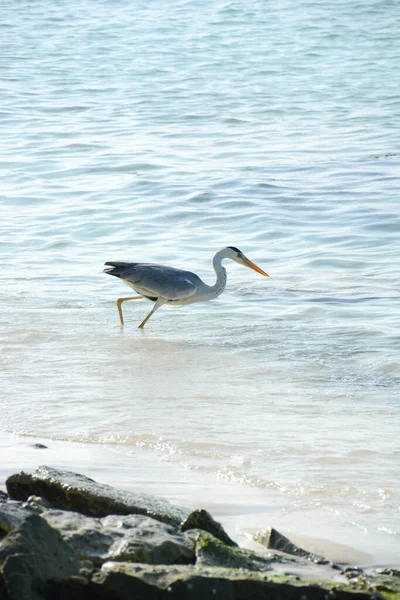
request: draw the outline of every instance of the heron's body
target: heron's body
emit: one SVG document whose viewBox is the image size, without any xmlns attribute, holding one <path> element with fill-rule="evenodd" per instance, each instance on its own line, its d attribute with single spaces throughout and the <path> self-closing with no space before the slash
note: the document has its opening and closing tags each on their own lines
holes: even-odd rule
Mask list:
<svg viewBox="0 0 400 600">
<path fill-rule="evenodd" d="M 195 273 L 166 266 L 148 263 L 109 262 L 104 264 L 112 268 L 105 269 L 105 273 L 118 277 L 139 295 L 134 297 L 118 298 L 117 303 L 121 324 L 124 324 L 121 305 L 124 301 L 145 298 L 154 302 L 153 308 L 144 320 L 138 327 L 142 328 L 153 313 L 163 304 L 182 305 L 210 300 L 220 295 L 226 287 L 227 276 L 226 271 L 222 264 L 222 260 L 229 258 L 253 269 L 268 277 L 268 275 L 243 255 L 237 248 L 227 247 L 215 254 L 213 258 L 213 267 L 217 276 L 215 284 L 210 286 L 204 283 Z"/>
</svg>

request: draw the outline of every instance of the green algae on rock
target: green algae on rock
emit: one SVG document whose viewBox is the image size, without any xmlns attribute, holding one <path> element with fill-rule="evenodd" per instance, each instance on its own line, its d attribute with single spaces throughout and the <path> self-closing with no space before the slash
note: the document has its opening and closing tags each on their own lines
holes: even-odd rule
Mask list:
<svg viewBox="0 0 400 600">
<path fill-rule="evenodd" d="M 238 544 L 231 539 L 225 531 L 221 524 L 215 520 L 210 513 L 203 509 L 199 509 L 190 513 L 186 520 L 181 525 L 180 530 L 183 532 L 194 529 L 198 529 L 209 532 L 216 538 L 220 540 L 225 544 L 229 546 L 236 547 Z"/>
</svg>

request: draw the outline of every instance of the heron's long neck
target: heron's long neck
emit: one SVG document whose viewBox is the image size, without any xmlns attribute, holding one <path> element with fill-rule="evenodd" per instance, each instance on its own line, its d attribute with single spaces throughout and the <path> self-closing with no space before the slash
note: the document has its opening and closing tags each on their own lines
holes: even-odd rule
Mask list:
<svg viewBox="0 0 400 600">
<path fill-rule="evenodd" d="M 226 269 L 222 265 L 222 261 L 225 257 L 223 251 L 219 251 L 213 258 L 213 267 L 216 273 L 217 278 L 215 283 L 213 286 L 209 286 L 209 292 L 211 297 L 216 297 L 220 295 L 226 287 L 227 280 L 227 276 Z"/>
</svg>

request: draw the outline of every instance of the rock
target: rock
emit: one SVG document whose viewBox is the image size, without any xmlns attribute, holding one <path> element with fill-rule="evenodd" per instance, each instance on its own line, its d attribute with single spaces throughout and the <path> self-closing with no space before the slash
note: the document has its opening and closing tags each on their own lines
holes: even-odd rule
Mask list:
<svg viewBox="0 0 400 600">
<path fill-rule="evenodd" d="M 43 466 L 37 468 L 34 474 L 27 474 L 23 472 L 10 476 L 6 482 L 8 492 L 12 498 L 25 501 L 30 495 L 37 495 L 43 497 L 56 508 L 76 511 L 87 516 L 102 517 L 111 514 L 143 514 L 165 523 L 179 526 L 188 514 L 184 511 L 173 506 L 165 499 L 146 494 L 129 492 L 116 490 L 110 486 L 98 483 L 87 477 L 72 472 L 59 470 Z"/>
<path fill-rule="evenodd" d="M 2 574 L 4 585 L 11 600 L 40 600 L 44 597 L 46 581 L 50 579 L 64 580 L 79 573 L 80 565 L 72 548 L 67 543 L 63 541 L 60 534 L 49 526 L 47 522 L 35 513 L 26 517 L 22 524 L 3 539 L 0 548 L 0 570 Z"/>
<path fill-rule="evenodd" d="M 79 558 L 89 560 L 98 566 L 109 560 L 118 561 L 140 562 L 150 564 L 184 564 L 195 563 L 195 542 L 187 535 L 178 531 L 176 527 L 161 522 L 143 515 L 129 515 L 125 516 L 113 515 L 102 518 L 87 517 L 73 512 L 53 510 L 42 513 L 42 517 L 55 529 L 59 531 L 63 538 L 71 544 Z"/>
<path fill-rule="evenodd" d="M 232 540 L 225 531 L 220 523 L 214 520 L 210 513 L 202 509 L 193 511 L 182 524 L 180 528 L 182 532 L 193 529 L 200 529 L 209 532 L 216 538 L 220 540 L 226 545 L 234 547 L 238 546 L 237 543 Z"/>
<path fill-rule="evenodd" d="M 25 508 L 22 502 L 11 500 L 7 494 L 1 493 L 0 496 L 0 538 L 18 527 L 29 514 L 33 514 L 34 510 Z"/>
<path fill-rule="evenodd" d="M 254 540 L 269 549 L 275 549 L 294 556 L 305 558 L 319 564 L 327 564 L 330 562 L 323 557 L 314 554 L 297 546 L 286 537 L 275 529 L 271 527 L 271 529 L 258 532 L 254 536 Z"/>
<path fill-rule="evenodd" d="M 1 571 L 0 572 L 0 600 L 10 600 L 10 598 L 8 594 L 6 589 L 5 584 Z"/>
<path fill-rule="evenodd" d="M 272 571 L 271 564 L 276 561 L 276 556 L 264 557 L 249 550 L 236 547 L 235 548 L 227 546 L 207 532 L 196 531 L 196 565 L 206 567 L 221 567 L 237 569 L 245 569 L 255 572 Z M 290 564 L 294 559 L 280 558 L 281 562 Z"/>
<path fill-rule="evenodd" d="M 181 566 L 171 567 L 109 562 L 104 564 L 100 572 L 95 574 L 90 586 L 90 595 L 87 599 L 131 600 L 134 598 L 150 600 L 210 600 L 214 597 L 218 600 L 296 600 L 371 600 L 371 595 L 363 593 L 341 590 L 337 588 L 333 591 L 329 588 L 310 583 L 287 579 L 279 582 L 262 573 L 253 573 L 239 570 L 222 568 L 201 568 L 190 566 Z M 67 600 L 68 596 L 62 597 L 57 596 L 57 600 Z"/>
<path fill-rule="evenodd" d="M 362 568 L 354 566 L 348 566 L 350 567 L 345 567 L 343 570 L 343 572 L 346 576 L 350 578 L 352 577 L 356 577 L 359 575 L 364 573 L 364 571 Z"/>
<path fill-rule="evenodd" d="M 36 443 L 32 445 L 33 448 L 40 449 L 45 449 L 49 448 L 45 445 L 40 443 Z"/>
<path fill-rule="evenodd" d="M 39 496 L 29 496 L 29 497 L 26 502 L 23 503 L 23 506 L 31 509 L 38 513 L 40 513 L 51 508 L 51 506 L 49 502 L 45 499 Z"/>
<path fill-rule="evenodd" d="M 72 577 L 65 581 L 53 580 L 49 580 L 46 585 L 44 600 L 118 600 L 117 596 L 110 592 L 103 593 L 100 587 L 95 591 L 93 586 L 89 580 L 81 577 Z M 143 600 L 141 598 L 137 600 Z"/>
<path fill-rule="evenodd" d="M 383 598 L 388 597 L 392 600 L 396 600 L 400 599 L 400 570 L 393 568 L 388 568 L 368 569 L 364 570 L 360 568 L 354 567 L 345 569 L 345 575 L 349 580 L 350 586 L 355 586 L 360 589 L 367 589 L 375 593 L 375 597 Z"/>
</svg>

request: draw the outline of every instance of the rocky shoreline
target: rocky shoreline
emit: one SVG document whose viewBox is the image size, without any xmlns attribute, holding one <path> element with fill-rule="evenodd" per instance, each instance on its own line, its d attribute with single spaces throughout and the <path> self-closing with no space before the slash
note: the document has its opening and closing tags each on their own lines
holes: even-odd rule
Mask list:
<svg viewBox="0 0 400 600">
<path fill-rule="evenodd" d="M 393 569 L 364 570 L 347 564 L 335 564 L 298 547 L 275 530 L 260 531 L 255 537 L 259 550 L 253 551 L 239 547 L 209 513 L 200 509 L 190 512 L 174 506 L 166 500 L 152 495 L 120 491 L 79 474 L 39 466 L 34 473 L 20 473 L 9 476 L 6 483 L 8 493 L 0 492 L 0 600 L 142 600 L 206 600 L 214 598 L 222 600 L 293 600 L 357 600 L 385 598 L 400 600 L 400 571 Z"/>
</svg>

